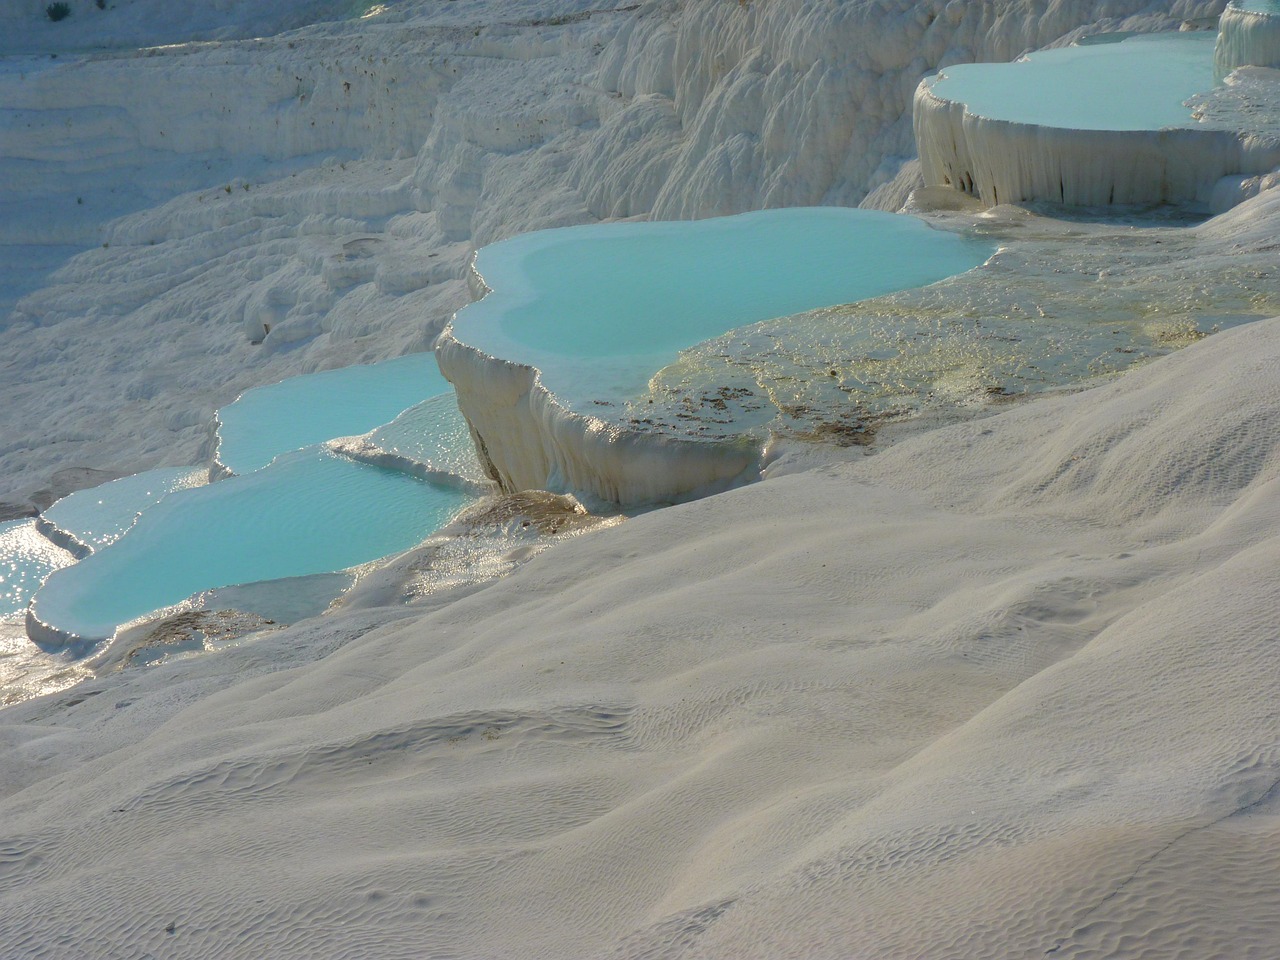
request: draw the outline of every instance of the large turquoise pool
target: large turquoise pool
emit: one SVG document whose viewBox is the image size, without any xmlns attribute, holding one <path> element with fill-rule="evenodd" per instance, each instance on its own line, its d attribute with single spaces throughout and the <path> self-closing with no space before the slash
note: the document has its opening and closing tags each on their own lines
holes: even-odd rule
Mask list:
<svg viewBox="0 0 1280 960">
<path fill-rule="evenodd" d="M 545 387 L 569 404 L 585 405 L 631 399 L 643 391 L 651 375 L 677 357 L 678 351 L 746 324 L 932 282 L 981 264 L 993 251 L 993 245 L 934 229 L 916 218 L 864 210 L 816 207 L 779 209 L 693 222 L 647 222 L 582 226 L 526 234 L 479 250 L 474 268 L 492 292 L 457 313 L 452 329 L 458 340 L 499 358 L 538 367 Z"/>
</svg>

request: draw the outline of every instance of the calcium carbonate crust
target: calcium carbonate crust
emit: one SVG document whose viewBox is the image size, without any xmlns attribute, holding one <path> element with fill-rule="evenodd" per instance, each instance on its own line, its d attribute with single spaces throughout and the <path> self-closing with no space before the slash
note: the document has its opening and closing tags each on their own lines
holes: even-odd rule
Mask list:
<svg viewBox="0 0 1280 960">
<path fill-rule="evenodd" d="M 505 493 L 536 489 L 573 494 L 587 502 L 632 508 L 679 502 L 719 492 L 760 476 L 762 448 L 752 440 L 696 441 L 625 430 L 566 408 L 542 383 L 540 371 L 529 365 L 494 357 L 456 339 L 450 325 L 437 343 L 436 357 L 443 375 L 452 383 L 483 468 Z"/>
<path fill-rule="evenodd" d="M 1171 128 L 1133 131 L 1079 130 L 988 118 L 971 113 L 965 103 L 941 98 L 932 91 L 932 78 L 921 82 L 914 97 L 913 118 L 924 181 L 929 186 L 950 186 L 974 196 L 987 205 L 1041 201 L 1085 206 L 1162 203 L 1209 203 L 1219 182 L 1226 177 L 1250 177 L 1267 173 L 1280 164 L 1280 143 L 1224 129 Z"/>
<path fill-rule="evenodd" d="M 1237 68 L 1248 65 L 1275 68 L 1280 67 L 1280 16 L 1242 9 L 1230 3 L 1223 12 L 1219 22 L 1219 33 L 1214 52 L 1215 79 L 1221 80 Z"/>
</svg>

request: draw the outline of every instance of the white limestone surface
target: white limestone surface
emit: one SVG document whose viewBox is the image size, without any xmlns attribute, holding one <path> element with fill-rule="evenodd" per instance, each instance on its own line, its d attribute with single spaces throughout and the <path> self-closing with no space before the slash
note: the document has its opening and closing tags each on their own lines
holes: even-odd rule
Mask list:
<svg viewBox="0 0 1280 960">
<path fill-rule="evenodd" d="M 709 494 L 758 478 L 761 462 L 761 448 L 751 437 L 711 442 L 639 433 L 566 408 L 541 382 L 537 368 L 493 357 L 459 340 L 447 329 L 436 346 L 437 359 L 460 397 L 464 397 L 468 427 L 484 470 L 507 492 L 544 489 L 559 492 L 571 491 L 596 503 L 642 506 L 675 502 Z"/>
<path fill-rule="evenodd" d="M 371 578 L 347 611 L 292 627 L 224 639 L 217 621 L 185 626 L 214 651 L 116 660 L 71 689 L 0 709 L 0 944 L 20 957 L 658 957 L 985 957 L 1270 958 L 1280 937 L 1276 601 L 1280 563 L 1280 320 L 1220 332 L 1098 389 L 1036 401 L 847 463 L 799 472 L 800 458 L 782 458 L 765 482 L 577 536 L 517 567 L 527 542 L 497 553 L 489 569 L 516 572 L 485 587 L 459 566 L 442 590 L 423 587 L 422 555 Z M 26 502 L 58 469 L 189 457 L 205 424 L 199 412 L 291 369 L 394 353 L 461 302 L 469 240 L 589 216 L 580 183 L 617 215 L 649 212 L 659 189 L 697 209 L 814 189 L 853 199 L 908 150 L 902 112 L 920 71 L 951 55 L 1008 59 L 1098 18 L 1189 16 L 1214 4 L 699 2 L 638 10 L 599 55 L 617 66 L 613 120 L 566 128 L 537 148 L 482 146 L 482 70 L 529 81 L 553 74 L 555 55 L 514 66 L 497 55 L 545 28 L 473 31 L 479 2 L 425 6 L 456 16 L 472 86 L 435 128 L 422 208 L 359 223 L 367 198 L 418 160 L 333 164 L 215 207 L 208 189 L 128 221 L 128 256 L 85 256 L 25 305 L 0 342 L 0 499 Z M 854 122 L 829 180 L 776 163 L 787 144 L 798 168 L 829 169 L 786 143 L 795 102 L 745 96 L 783 63 L 779 50 L 811 64 L 815 116 L 856 94 L 866 125 Z M 1221 256 L 1274 251 L 1280 197 L 1270 190 L 1194 231 Z M 267 308 L 332 324 L 325 333 L 242 354 L 244 297 Z M 382 244 L 374 275 L 330 302 L 314 295 L 327 258 L 376 233 Z M 460 270 L 431 296 L 400 294 L 432 252 Z M 586 155 L 607 158 L 608 176 L 573 178 Z M 49 690 L 85 677 L 83 664 L 40 678 Z M 554 5 L 508 4 L 522 16 Z M 0 633 L 8 662 L 22 654 Z"/>
</svg>

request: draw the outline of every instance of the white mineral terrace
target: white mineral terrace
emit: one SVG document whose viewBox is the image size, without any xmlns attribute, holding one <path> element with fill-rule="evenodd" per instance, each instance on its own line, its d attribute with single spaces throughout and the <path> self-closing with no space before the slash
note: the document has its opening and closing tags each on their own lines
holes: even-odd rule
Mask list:
<svg viewBox="0 0 1280 960">
<path fill-rule="evenodd" d="M 1236 128 L 1200 122 L 1184 101 L 1213 87 L 1211 34 L 1193 33 L 1130 38 L 1119 43 L 1072 47 L 1037 53 L 1011 64 L 965 64 L 947 68 L 918 86 L 914 104 L 914 125 L 925 183 L 952 186 L 991 204 L 1041 201 L 1090 206 L 1101 205 L 1192 202 L 1207 205 L 1221 179 L 1265 174 L 1280 164 L 1280 145 L 1272 137 L 1256 136 L 1247 121 Z"/>
<path fill-rule="evenodd" d="M 506 490 L 549 489 L 628 506 L 675 502 L 719 490 L 759 474 L 761 438 L 732 430 L 712 436 L 691 412 L 678 434 L 656 432 L 629 411 L 653 374 L 676 358 L 678 351 L 746 324 L 934 282 L 978 265 L 994 251 L 993 244 L 930 228 L 920 219 L 871 211 L 815 207 L 782 209 L 699 221 L 599 225 L 533 233 L 480 250 L 473 269 L 483 298 L 460 311 L 436 348 L 440 369 L 453 384 L 483 464 Z"/>
<path fill-rule="evenodd" d="M 1248 65 L 1276 68 L 1280 66 L 1280 5 L 1270 0 L 1238 0 L 1229 4 L 1223 12 L 1219 24 L 1219 33 L 1214 52 L 1215 78 L 1222 79 L 1238 67 Z"/>
</svg>

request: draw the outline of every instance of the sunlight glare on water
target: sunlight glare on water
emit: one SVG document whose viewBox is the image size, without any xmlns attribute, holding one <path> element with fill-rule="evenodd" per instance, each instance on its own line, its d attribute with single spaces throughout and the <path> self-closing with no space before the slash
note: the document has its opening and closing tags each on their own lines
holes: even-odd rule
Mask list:
<svg viewBox="0 0 1280 960">
<path fill-rule="evenodd" d="M 33 518 L 0 523 L 0 623 L 17 623 L 23 620 L 29 599 L 42 581 L 53 571 L 74 562 L 74 557 L 67 551 L 53 544 L 37 531 Z"/>
<path fill-rule="evenodd" d="M 59 500 L 45 511 L 43 518 L 94 550 L 114 542 L 130 528 L 142 511 L 158 502 L 173 491 L 199 486 L 206 482 L 208 471 L 183 467 L 152 470 L 75 492 Z"/>
</svg>

